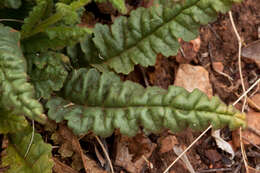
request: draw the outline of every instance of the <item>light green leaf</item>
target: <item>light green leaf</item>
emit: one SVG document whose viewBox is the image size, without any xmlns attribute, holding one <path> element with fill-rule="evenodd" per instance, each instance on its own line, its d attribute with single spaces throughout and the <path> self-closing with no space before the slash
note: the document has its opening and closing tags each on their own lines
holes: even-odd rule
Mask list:
<svg viewBox="0 0 260 173">
<path fill-rule="evenodd" d="M 109 136 L 113 133 L 114 129 L 119 129 L 122 134 L 133 136 L 136 134 L 141 126 L 148 132 L 159 132 L 163 129 L 167 128 L 175 132 L 177 132 L 189 127 L 195 130 L 202 130 L 206 128 L 211 124 L 215 130 L 227 126 L 231 129 L 237 128 L 241 126 L 246 127 L 245 116 L 231 106 L 226 106 L 219 98 L 215 97 L 208 99 L 206 95 L 197 89 L 190 93 L 181 87 L 171 86 L 166 90 L 156 87 L 149 87 L 145 89 L 139 84 L 128 81 L 122 82 L 118 76 L 111 72 L 107 72 L 101 75 L 94 69 L 80 69 L 73 71 L 65 86 L 65 98 L 55 97 L 50 100 L 46 105 L 49 109 L 48 114 L 49 118 L 58 122 L 68 120 L 68 126 L 77 134 L 83 134 L 92 131 L 96 134 L 104 137 Z"/>
<path fill-rule="evenodd" d="M 178 51 L 179 47 L 178 39 L 181 38 L 185 41 L 189 41 L 197 37 L 199 27 L 213 21 L 217 18 L 217 12 L 225 12 L 230 9 L 232 3 L 237 1 L 229 0 L 186 0 L 173 4 L 170 9 L 168 5 L 157 4 L 147 9 L 141 8 L 132 11 L 129 18 L 121 16 L 115 20 L 111 27 L 101 24 L 96 24 L 94 31 L 93 43 L 89 44 L 85 44 L 81 41 L 81 47 L 83 47 L 83 51 L 88 49 L 87 47 L 95 45 L 97 49 L 97 56 L 91 56 L 95 53 L 90 54 L 86 54 L 85 58 L 91 59 L 90 63 L 95 63 L 102 56 L 103 62 L 118 73 L 128 74 L 129 72 L 133 71 L 135 65 L 139 64 L 145 67 L 150 66 L 155 64 L 157 54 L 162 53 L 165 57 L 176 55 Z"/>
<path fill-rule="evenodd" d="M 15 133 L 15 132 L 23 130 L 24 128 L 28 126 L 28 124 L 24 116 L 17 115 L 11 114 L 12 113 L 6 111 L 2 109 L 0 109 L 0 134 Z"/>
<path fill-rule="evenodd" d="M 33 143 L 32 144 L 29 152 L 27 156 L 25 158 L 25 154 L 29 145 L 32 133 L 32 129 L 28 127 L 24 130 L 18 131 L 17 132 L 13 134 L 9 134 L 8 137 L 9 141 L 7 149 L 3 152 L 5 153 L 3 157 L 2 158 L 2 165 L 0 166 L 10 166 L 10 168 L 5 172 L 8 173 L 52 173 L 53 162 L 51 158 L 51 152 L 52 148 L 50 144 L 45 144 L 40 134 L 36 133 L 33 139 Z"/>
<path fill-rule="evenodd" d="M 20 40 L 20 34 L 11 28 L 0 25 L 0 100 L 1 106 L 8 111 L 12 111 L 14 115 L 15 114 L 20 115 L 24 115 L 32 119 L 34 119 L 44 124 L 46 116 L 43 113 L 43 109 L 41 104 L 34 98 L 34 90 L 33 86 L 27 82 L 26 66 L 26 62 L 20 47 L 19 38 Z"/>
</svg>

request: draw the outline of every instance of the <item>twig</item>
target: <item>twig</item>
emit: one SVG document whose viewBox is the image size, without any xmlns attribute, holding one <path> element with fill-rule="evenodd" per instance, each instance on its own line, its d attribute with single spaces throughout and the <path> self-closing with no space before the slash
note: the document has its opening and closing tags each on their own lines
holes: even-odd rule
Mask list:
<svg viewBox="0 0 260 173">
<path fill-rule="evenodd" d="M 246 91 L 245 87 L 244 82 L 242 71 L 241 60 L 241 53 L 242 43 L 241 39 L 237 30 L 233 19 L 232 13 L 233 12 L 229 11 L 229 17 L 234 31 L 237 38 L 239 47 L 238 50 L 238 60 L 239 72 L 241 80 L 242 87 L 243 91 L 244 94 Z M 247 95 L 245 95 L 244 101 L 243 103 L 242 112 L 244 112 L 244 108 L 246 103 L 246 99 Z"/>
<path fill-rule="evenodd" d="M 177 162 L 180 158 L 181 157 L 197 142 L 212 126 L 212 125 L 210 126 L 191 144 L 190 145 L 188 148 L 186 148 L 182 154 L 178 156 L 164 172 L 165 173 Z M 232 105 L 235 106 L 245 95 L 253 89 L 255 85 L 257 85 L 260 81 L 260 79 L 258 79 L 252 86 L 237 99 Z"/>
<path fill-rule="evenodd" d="M 251 126 L 246 127 L 249 128 L 247 129 L 254 133 L 258 136 L 260 137 L 260 131 L 251 127 Z"/>
<path fill-rule="evenodd" d="M 243 91 L 243 93 L 246 93 L 242 71 L 241 62 L 241 54 L 242 42 L 238 32 L 235 25 L 232 14 L 232 11 L 229 11 L 229 16 L 232 26 L 237 38 L 239 47 L 238 50 L 238 60 L 239 72 L 241 80 L 242 87 Z M 247 173 L 249 173 L 249 170 L 247 161 L 247 157 L 245 151 L 244 145 L 242 139 L 242 129 L 241 126 L 239 130 L 240 138 L 240 145 L 243 159 L 246 170 Z M 244 110 L 247 98 L 247 94 L 245 94 L 242 110 L 243 113 L 244 111 Z"/>
<path fill-rule="evenodd" d="M 239 164 L 234 171 L 234 173 L 238 173 L 240 170 L 242 166 L 243 160 L 242 158 L 240 162 L 239 163 Z"/>
<path fill-rule="evenodd" d="M 236 105 L 246 94 L 247 96 L 247 93 L 251 91 L 260 81 L 260 77 L 251 87 L 238 98 L 233 104 L 234 105 Z"/>
<path fill-rule="evenodd" d="M 109 163 L 110 167 L 112 173 L 114 173 L 114 171 L 112 163 L 110 158 L 104 146 L 98 136 L 95 135 L 95 137 L 100 145 Z"/>
<path fill-rule="evenodd" d="M 24 156 L 24 160 L 26 158 L 30 150 L 34 139 L 35 131 L 35 124 L 33 119 L 32 122 L 32 134 L 29 145 L 28 145 L 25 155 Z"/>
<path fill-rule="evenodd" d="M 181 46 L 179 49 L 181 53 L 181 54 L 185 59 L 186 57 L 186 56 L 183 49 L 182 48 Z"/>
<path fill-rule="evenodd" d="M 223 40 L 221 38 L 212 27 L 209 23 L 208 26 L 210 30 L 211 30 L 219 41 L 223 42 Z"/>
<path fill-rule="evenodd" d="M 209 41 L 208 48 L 209 56 L 211 61 L 213 70 L 219 74 L 225 76 L 229 81 L 232 86 L 233 84 L 232 80 L 233 82 L 233 78 L 227 74 L 223 72 L 219 71 L 213 67 L 213 61 L 214 63 L 213 58 L 213 56 L 211 50 L 211 45 Z"/>
<path fill-rule="evenodd" d="M 0 19 L 0 22 L 5 22 L 5 21 L 9 22 L 13 22 L 24 23 L 24 21 L 23 20 L 15 19 Z"/>
<path fill-rule="evenodd" d="M 255 144 L 250 140 L 243 136 L 241 137 L 246 141 L 251 144 L 259 150 L 260 150 L 260 147 Z"/>
<path fill-rule="evenodd" d="M 143 76 L 146 88 L 147 87 L 149 87 L 149 83 L 144 69 L 143 67 L 140 67 L 141 72 Z"/>
<path fill-rule="evenodd" d="M 143 154 L 142 157 L 145 161 L 150 169 L 153 169 L 153 165 Z"/>
<path fill-rule="evenodd" d="M 201 135 L 196 138 L 189 146 L 190 147 L 188 147 L 174 160 L 166 169 L 163 173 L 167 173 L 172 166 L 187 152 L 200 138 L 212 128 L 212 125 L 211 125 L 202 133 L 201 134 Z"/>
<path fill-rule="evenodd" d="M 232 171 L 232 168 L 217 168 L 215 169 L 202 170 L 195 172 L 198 173 L 204 173 L 217 172 L 228 171 Z"/>
</svg>

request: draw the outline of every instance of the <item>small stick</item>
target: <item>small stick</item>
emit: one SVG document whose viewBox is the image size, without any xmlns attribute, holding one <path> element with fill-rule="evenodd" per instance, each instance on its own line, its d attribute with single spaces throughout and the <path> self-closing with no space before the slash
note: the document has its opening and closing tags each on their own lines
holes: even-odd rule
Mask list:
<svg viewBox="0 0 260 173">
<path fill-rule="evenodd" d="M 145 161 L 151 170 L 152 168 L 153 170 L 153 165 L 143 154 L 142 157 Z"/>
<path fill-rule="evenodd" d="M 255 144 L 250 140 L 243 136 L 242 137 L 243 139 L 251 144 L 259 150 L 260 150 L 260 147 Z"/>
<path fill-rule="evenodd" d="M 33 119 L 32 122 L 32 135 L 28 146 L 26 152 L 24 156 L 24 158 L 25 160 L 30 150 L 33 143 L 35 132 L 35 124 Z"/>
<path fill-rule="evenodd" d="M 0 22 L 6 22 L 4 21 L 11 22 L 15 22 L 24 23 L 24 21 L 23 20 L 15 19 L 0 19 Z"/>
<path fill-rule="evenodd" d="M 190 147 L 188 147 L 174 160 L 166 169 L 163 173 L 167 173 L 172 166 L 187 152 L 200 138 L 212 128 L 212 125 L 210 125 L 200 136 L 196 138 L 197 139 L 193 141 L 189 146 Z"/>
<path fill-rule="evenodd" d="M 110 158 L 104 146 L 98 136 L 95 135 L 95 137 L 100 145 L 109 163 L 110 167 L 112 173 L 114 173 L 114 171 L 112 163 Z"/>
<path fill-rule="evenodd" d="M 237 38 L 239 47 L 238 50 L 238 60 L 239 72 L 241 80 L 242 87 L 243 91 L 243 93 L 246 93 L 242 71 L 241 62 L 241 54 L 242 42 L 236 27 L 233 19 L 232 12 L 233 11 L 229 11 L 229 17 L 234 31 Z M 247 173 L 249 173 L 249 170 L 247 161 L 247 157 L 246 155 L 244 146 L 242 138 L 242 129 L 240 126 L 239 130 L 240 138 L 240 145 L 243 159 L 246 170 Z M 243 113 L 245 108 L 247 98 L 247 94 L 245 94 L 242 110 Z"/>
<path fill-rule="evenodd" d="M 198 173 L 205 173 L 216 172 L 220 171 L 218 172 L 227 171 L 232 171 L 232 169 L 230 168 L 218 168 L 214 169 L 202 170 L 195 172 Z"/>
<path fill-rule="evenodd" d="M 238 98 L 233 104 L 234 105 L 238 103 L 243 97 L 245 97 L 246 94 L 247 96 L 247 93 L 251 91 L 260 81 L 260 77 L 251 87 Z"/>
</svg>

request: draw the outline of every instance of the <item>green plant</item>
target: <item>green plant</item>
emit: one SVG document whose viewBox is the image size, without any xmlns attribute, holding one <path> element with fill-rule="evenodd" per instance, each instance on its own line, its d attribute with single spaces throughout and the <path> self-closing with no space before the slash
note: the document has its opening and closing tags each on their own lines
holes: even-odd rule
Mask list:
<svg viewBox="0 0 260 173">
<path fill-rule="evenodd" d="M 157 133 L 166 128 L 176 132 L 181 131 L 188 127 L 197 130 L 204 130 L 210 123 L 215 129 L 229 126 L 231 130 L 245 125 L 245 116 L 231 106 L 227 106 L 216 97 L 208 99 L 206 95 L 198 90 L 189 93 L 183 88 L 171 86 L 167 90 L 156 87 L 145 88 L 138 84 L 128 81 L 122 82 L 114 72 L 127 74 L 132 71 L 135 65 L 139 64 L 145 67 L 154 65 L 157 53 L 162 53 L 165 57 L 177 54 L 179 46 L 178 39 L 182 38 L 185 42 L 197 38 L 199 26 L 217 19 L 217 12 L 226 12 L 234 2 L 238 2 L 241 0 L 213 0 L 155 1 L 153 6 L 146 8 L 139 8 L 131 12 L 129 17 L 119 16 L 111 26 L 100 24 L 96 24 L 95 28 L 80 27 L 81 17 L 84 12 L 84 7 L 91 0 L 61 0 L 55 4 L 52 0 L 19 1 L 15 0 L 6 0 L 0 3 L 0 8 L 4 10 L 9 8 L 15 11 L 23 10 L 24 20 L 22 26 L 18 24 L 11 25 L 18 30 L 11 29 L 9 22 L 0 25 L 0 133 L 4 134 L 9 141 L 9 145 L 2 160 L 2 166 L 11 166 L 8 172 L 51 172 L 52 163 L 51 158 L 51 147 L 43 142 L 39 133 L 35 136 L 29 153 L 25 155 L 31 139 L 32 129 L 24 116 L 43 124 L 46 122 L 46 115 L 57 122 L 67 120 L 69 126 L 77 134 L 83 134 L 92 131 L 96 134 L 105 137 L 111 135 L 115 129 L 119 129 L 121 133 L 131 136 L 135 135 L 141 126 L 144 131 Z M 126 13 L 124 1 L 109 0 L 119 11 Z M 105 2 L 102 0 L 94 0 L 98 2 Z M 44 165 L 37 164 L 41 161 Z"/>
</svg>

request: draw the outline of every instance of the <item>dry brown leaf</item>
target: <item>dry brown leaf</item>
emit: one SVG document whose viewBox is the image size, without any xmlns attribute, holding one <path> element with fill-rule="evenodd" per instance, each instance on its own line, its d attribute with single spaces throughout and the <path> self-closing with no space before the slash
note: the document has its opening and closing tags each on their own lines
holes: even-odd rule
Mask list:
<svg viewBox="0 0 260 173">
<path fill-rule="evenodd" d="M 201 43 L 200 37 L 199 37 L 195 39 L 190 41 L 191 42 L 184 42 L 183 40 L 179 40 L 180 44 L 181 44 L 181 48 L 176 57 L 176 61 L 181 64 L 188 63 L 189 63 L 194 60 L 196 60 L 197 54 L 198 50 L 199 51 Z"/>
<path fill-rule="evenodd" d="M 246 117 L 247 117 L 247 119 L 248 127 L 249 127 L 257 131 L 260 131 L 260 125 L 259 127 L 260 121 L 260 113 L 258 112 L 249 112 Z M 256 145 L 260 145 L 260 137 L 254 133 L 250 130 L 246 129 L 247 130 L 244 130 L 242 134 L 247 140 Z M 233 143 L 236 148 L 240 147 L 239 136 L 239 131 L 234 131 L 232 137 Z M 249 145 L 250 143 L 245 140 L 243 141 L 245 145 Z"/>
<path fill-rule="evenodd" d="M 60 125 L 59 132 L 62 137 L 63 137 L 65 141 L 70 142 L 73 149 L 78 155 L 80 155 L 84 168 L 87 173 L 94 173 L 92 172 L 99 173 L 106 173 L 106 171 L 102 170 L 97 164 L 97 163 L 85 155 L 82 149 L 78 139 L 68 127 L 64 125 Z"/>
<path fill-rule="evenodd" d="M 174 146 L 179 144 L 178 140 L 175 136 L 171 135 L 165 137 L 163 136 L 158 139 L 158 143 L 160 144 L 160 148 L 159 153 L 162 154 L 167 152 L 172 151 L 172 150 Z"/>
<path fill-rule="evenodd" d="M 251 107 L 258 111 L 259 113 L 260 111 L 260 94 L 258 94 L 254 95 L 251 99 L 249 98 L 247 98 L 247 100 L 250 106 Z"/>
<path fill-rule="evenodd" d="M 69 166 L 59 161 L 57 158 L 53 157 L 52 159 L 54 160 L 54 165 L 53 169 L 55 173 L 78 173 L 78 172 Z"/>
<path fill-rule="evenodd" d="M 157 145 L 151 142 L 146 136 L 138 134 L 136 137 L 132 138 L 127 137 L 119 134 L 116 138 L 116 150 L 115 165 L 125 168 L 128 172 L 133 173 L 140 173 L 146 163 L 145 158 L 144 160 L 143 156 L 149 160 L 149 158 L 156 147 Z"/>
<path fill-rule="evenodd" d="M 256 41 L 251 43 L 246 46 L 247 47 L 242 48 L 242 52 L 241 52 L 244 57 L 256 60 L 258 60 L 259 62 L 260 58 L 260 40 L 258 40 Z"/>
<path fill-rule="evenodd" d="M 181 64 L 177 72 L 176 77 L 174 83 L 174 85 L 182 87 L 186 89 L 191 92 L 196 88 L 198 88 L 199 89 L 210 97 L 212 97 L 213 93 L 211 84 L 209 80 L 209 75 L 207 70 L 200 66 L 193 66 L 189 64 Z"/>
<path fill-rule="evenodd" d="M 213 62 L 212 65 L 215 71 L 219 72 L 223 72 L 224 68 L 224 66 L 222 62 Z"/>
</svg>

